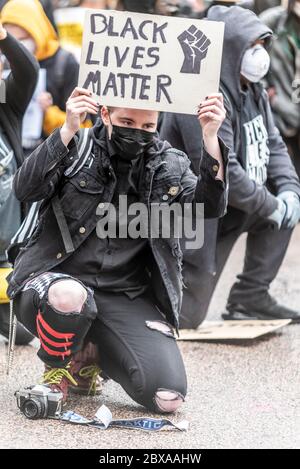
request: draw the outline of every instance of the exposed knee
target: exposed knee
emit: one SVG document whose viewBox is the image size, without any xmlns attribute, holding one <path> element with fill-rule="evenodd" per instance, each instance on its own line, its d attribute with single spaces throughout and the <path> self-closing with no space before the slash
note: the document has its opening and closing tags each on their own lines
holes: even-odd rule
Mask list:
<svg viewBox="0 0 300 469">
<path fill-rule="evenodd" d="M 71 279 L 67 279 L 65 280 L 61 280 L 54 283 L 49 287 L 48 296 L 48 300 L 51 306 L 55 309 L 60 312 L 66 313 L 75 312 L 81 312 L 83 306 L 87 298 L 87 292 L 83 285 L 75 280 Z"/>
<path fill-rule="evenodd" d="M 160 390 L 155 393 L 155 402 L 157 406 L 160 411 L 166 413 L 170 413 L 174 412 L 181 406 L 184 401 L 184 397 L 179 393 L 174 391 L 170 391 Z"/>
</svg>

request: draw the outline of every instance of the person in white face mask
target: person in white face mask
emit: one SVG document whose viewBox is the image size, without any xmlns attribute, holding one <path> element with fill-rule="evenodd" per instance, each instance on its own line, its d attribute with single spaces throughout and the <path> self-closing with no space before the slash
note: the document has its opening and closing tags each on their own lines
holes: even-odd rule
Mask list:
<svg viewBox="0 0 300 469">
<path fill-rule="evenodd" d="M 268 53 L 263 44 L 263 41 L 258 41 L 246 51 L 243 57 L 241 67 L 241 74 L 244 78 L 250 82 L 255 83 L 259 82 L 267 73 L 269 69 L 270 65 L 270 57 Z"/>
<path fill-rule="evenodd" d="M 274 114 L 276 124 L 280 131 L 288 148 L 296 168 L 298 175 L 300 175 L 300 0 L 290 0 L 286 9 L 282 6 L 268 10 L 261 15 L 262 21 L 274 31 L 275 36 L 270 54 L 271 60 L 270 72 L 266 78 L 266 85 L 270 99 L 271 106 Z"/>
<path fill-rule="evenodd" d="M 225 319 L 280 319 L 289 318 L 300 322 L 300 311 L 291 310 L 287 305 L 278 303 L 269 293 L 269 286 L 275 278 L 282 263 L 294 228 L 300 218 L 300 183 L 286 147 L 275 126 L 267 94 L 263 87 L 262 80 L 267 73 L 270 65 L 269 49 L 272 31 L 251 11 L 238 7 L 213 6 L 208 10 L 207 17 L 209 21 L 224 21 L 225 29 L 220 91 L 225 95 L 226 117 L 219 131 L 219 136 L 230 149 L 229 164 L 229 179 L 228 210 L 222 221 L 216 220 L 214 227 L 209 219 L 205 221 L 205 239 L 203 250 L 184 251 L 184 282 L 187 287 L 184 291 L 180 328 L 196 328 L 205 318 L 212 295 L 231 251 L 241 233 L 247 232 L 247 243 L 243 271 L 238 276 L 229 294 L 225 311 L 221 316 Z M 192 167 L 197 168 L 201 152 L 201 138 L 197 133 L 197 121 L 194 116 L 166 115 L 160 130 L 160 136 L 188 154 L 192 161 Z M 216 238 L 216 252 L 212 245 Z"/>
</svg>

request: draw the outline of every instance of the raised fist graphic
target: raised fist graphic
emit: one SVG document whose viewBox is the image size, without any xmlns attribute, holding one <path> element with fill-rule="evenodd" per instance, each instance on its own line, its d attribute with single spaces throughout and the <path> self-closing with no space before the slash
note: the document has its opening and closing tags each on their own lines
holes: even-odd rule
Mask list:
<svg viewBox="0 0 300 469">
<path fill-rule="evenodd" d="M 188 29 L 178 36 L 178 40 L 182 48 L 184 55 L 184 61 L 181 70 L 182 73 L 200 74 L 201 64 L 202 60 L 206 57 L 209 45 L 212 43 L 203 32 L 199 30 L 193 25 Z"/>
</svg>

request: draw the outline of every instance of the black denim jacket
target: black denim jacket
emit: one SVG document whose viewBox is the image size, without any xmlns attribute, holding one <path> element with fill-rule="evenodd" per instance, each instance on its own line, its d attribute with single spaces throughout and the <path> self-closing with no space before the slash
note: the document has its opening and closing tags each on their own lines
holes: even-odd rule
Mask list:
<svg viewBox="0 0 300 469">
<path fill-rule="evenodd" d="M 78 156 L 75 137 L 66 149 L 60 138 L 60 130 L 58 129 L 28 157 L 16 174 L 14 181 L 15 194 L 21 202 L 32 202 L 44 199 L 40 213 L 38 225 L 26 246 L 22 248 L 15 262 L 14 271 L 8 277 L 9 286 L 8 293 L 12 299 L 19 292 L 28 278 L 32 278 L 57 266 L 71 254 L 66 253 L 62 237 L 50 202 L 55 194 L 59 195 L 61 206 L 65 215 L 75 251 L 96 227 L 99 217 L 96 213 L 97 206 L 112 201 L 116 184 L 116 178 L 107 151 L 101 148 L 97 170 L 84 167 L 72 177 L 68 179 L 64 174 Z M 225 214 L 227 205 L 228 185 L 227 166 L 228 148 L 220 141 L 225 167 L 225 182 L 215 179 L 220 164 L 204 150 L 200 165 L 200 177 L 196 177 L 189 167 L 191 163 L 185 154 L 157 140 L 157 150 L 147 161 L 144 168 L 143 183 L 140 192 L 140 201 L 146 204 L 149 212 L 152 203 L 204 203 L 205 217 L 221 217 Z M 182 256 L 178 238 L 152 238 L 148 236 L 152 255 L 147 266 L 156 304 L 166 316 L 167 320 L 177 328 L 182 299 L 182 281 L 181 268 Z"/>
</svg>

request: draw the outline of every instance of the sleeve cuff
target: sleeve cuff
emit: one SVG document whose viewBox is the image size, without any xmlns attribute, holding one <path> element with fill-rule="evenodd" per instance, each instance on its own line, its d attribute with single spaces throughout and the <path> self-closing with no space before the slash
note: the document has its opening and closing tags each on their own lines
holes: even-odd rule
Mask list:
<svg viewBox="0 0 300 469">
<path fill-rule="evenodd" d="M 74 149 L 76 152 L 76 143 L 74 137 L 68 145 L 68 147 L 65 146 L 61 139 L 60 128 L 58 128 L 48 137 L 47 142 L 48 149 L 48 153 L 51 158 L 51 162 L 46 170 L 46 173 L 52 169 L 63 161 L 64 165 L 67 167 L 72 164 L 73 164 L 74 160 Z"/>
<path fill-rule="evenodd" d="M 219 169 L 220 165 L 219 161 L 214 158 L 206 151 L 205 147 L 203 147 L 203 153 L 202 158 L 200 164 L 200 172 L 206 176 L 208 176 L 214 180 L 219 181 L 227 186 L 228 180 L 228 163 L 229 159 L 228 157 L 229 153 L 229 149 L 220 137 L 218 137 L 219 144 L 223 161 L 224 167 L 224 181 L 219 180 L 221 179 L 216 179 Z"/>
</svg>

